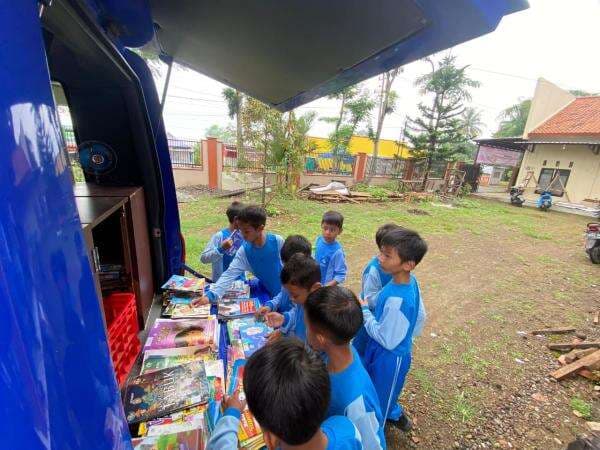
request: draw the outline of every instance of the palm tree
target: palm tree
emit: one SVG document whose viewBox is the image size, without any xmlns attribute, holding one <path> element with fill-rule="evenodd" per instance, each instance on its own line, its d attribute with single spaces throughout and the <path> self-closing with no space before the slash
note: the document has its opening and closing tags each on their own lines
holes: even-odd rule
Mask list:
<svg viewBox="0 0 600 450">
<path fill-rule="evenodd" d="M 466 107 L 461 117 L 463 129 L 464 133 L 468 139 L 472 139 L 480 135 L 482 131 L 483 122 L 481 118 L 481 112 L 475 108 L 471 107 Z"/>
<path fill-rule="evenodd" d="M 243 94 L 236 90 L 231 88 L 225 88 L 222 93 L 227 103 L 228 109 L 228 114 L 231 119 L 236 118 L 236 139 L 237 157 L 238 167 L 244 160 L 243 133 L 242 117 Z"/>
<path fill-rule="evenodd" d="M 498 130 L 494 135 L 494 137 L 519 137 L 523 135 L 529 112 L 531 105 L 531 99 L 523 100 L 518 103 L 507 108 L 499 114 L 498 119 L 501 121 Z"/>
</svg>

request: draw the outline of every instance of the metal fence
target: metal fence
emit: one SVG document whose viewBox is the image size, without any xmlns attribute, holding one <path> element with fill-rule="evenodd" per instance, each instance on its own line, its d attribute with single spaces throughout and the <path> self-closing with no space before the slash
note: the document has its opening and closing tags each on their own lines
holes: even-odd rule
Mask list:
<svg viewBox="0 0 600 450">
<path fill-rule="evenodd" d="M 445 161 L 432 161 L 429 170 L 428 178 L 431 179 L 440 178 L 444 178 L 446 171 L 448 163 Z M 425 170 L 427 163 L 427 159 L 425 159 L 415 161 L 413 171 L 412 180 L 424 179 Z"/>
<path fill-rule="evenodd" d="M 399 158 L 393 158 L 379 157 L 375 158 L 368 155 L 367 160 L 366 175 L 380 176 L 394 178 L 404 178 L 406 167 L 406 160 Z"/>
<path fill-rule="evenodd" d="M 226 148 L 223 157 L 223 167 L 233 170 L 240 170 L 252 172 L 259 172 L 263 170 L 264 160 L 264 153 L 251 149 L 247 149 L 240 155 L 235 151 L 232 152 L 229 148 Z M 277 167 L 271 162 L 267 161 L 266 166 L 266 170 L 269 172 L 274 172 Z"/>
<path fill-rule="evenodd" d="M 201 141 L 176 139 L 168 138 L 168 144 L 171 161 L 172 164 L 176 166 L 193 167 L 201 167 L 203 162 L 202 159 L 202 154 Z"/>
<path fill-rule="evenodd" d="M 324 153 L 322 154 L 313 154 L 306 157 L 304 168 L 307 173 L 318 173 L 344 175 L 352 175 L 356 161 L 355 157 L 351 155 L 334 155 L 330 153 Z"/>
</svg>

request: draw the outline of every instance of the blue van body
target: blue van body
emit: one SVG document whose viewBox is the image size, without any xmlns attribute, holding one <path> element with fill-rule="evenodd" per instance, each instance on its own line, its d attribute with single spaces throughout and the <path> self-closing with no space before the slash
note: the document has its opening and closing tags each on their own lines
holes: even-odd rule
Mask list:
<svg viewBox="0 0 600 450">
<path fill-rule="evenodd" d="M 153 206 L 147 213 L 158 280 L 181 270 L 183 251 L 174 182 L 157 90 L 146 63 L 127 47 L 141 47 L 153 39 L 156 29 L 153 12 L 157 2 L 148 0 L 66 0 L 50 2 L 0 0 L 0 112 L 4 118 L 0 124 L 0 348 L 0 434 L 5 449 L 131 449 L 130 437 L 111 361 L 103 321 L 73 193 L 72 180 L 51 87 L 51 77 L 67 82 L 78 95 L 74 109 L 82 114 L 74 119 L 84 140 L 100 135 L 102 140 L 130 141 L 143 151 L 124 157 L 124 169 L 115 175 L 115 183 L 143 185 Z M 417 2 L 430 26 L 398 43 L 372 54 L 341 71 L 334 79 L 324 79 L 296 95 L 278 100 L 264 99 L 284 111 L 348 85 L 493 30 L 504 15 L 528 7 L 523 0 L 424 0 Z M 94 71 L 92 66 L 77 66 L 81 62 L 58 44 L 51 50 L 51 39 L 61 40 L 61 27 L 44 22 L 44 14 L 55 8 L 69 14 L 99 49 L 89 55 L 114 62 L 114 67 Z M 130 114 L 123 127 L 109 128 L 112 111 L 116 121 L 122 110 Z M 290 2 L 296 7 L 316 8 L 312 13 L 319 18 L 319 2 Z M 113 69 L 121 90 L 113 93 L 109 84 Z M 77 78 L 92 84 L 78 87 Z M 171 2 L 175 11 L 180 2 Z M 445 24 L 462 23 L 458 28 Z M 451 20 L 443 20 L 444 12 Z"/>
</svg>

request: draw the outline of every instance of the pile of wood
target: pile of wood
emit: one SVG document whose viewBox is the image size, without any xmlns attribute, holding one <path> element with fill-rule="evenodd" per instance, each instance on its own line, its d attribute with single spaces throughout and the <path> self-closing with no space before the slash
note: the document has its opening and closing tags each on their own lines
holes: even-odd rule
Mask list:
<svg viewBox="0 0 600 450">
<path fill-rule="evenodd" d="M 408 202 L 432 200 L 434 196 L 433 193 L 415 192 L 401 193 L 385 190 L 385 197 L 375 196 L 367 192 L 349 191 L 347 195 L 334 190 L 328 190 L 330 191 L 316 192 L 309 191 L 308 195 L 308 199 L 317 201 L 338 203 L 342 202 L 353 203 L 369 203 L 396 200 L 400 200 Z"/>
<path fill-rule="evenodd" d="M 556 351 L 565 352 L 557 360 L 563 366 L 553 372 L 549 375 L 556 380 L 559 381 L 571 376 L 578 375 L 594 381 L 600 381 L 600 374 L 596 371 L 600 370 L 600 341 L 588 341 L 584 335 L 577 333 L 575 328 L 570 328 L 566 327 L 531 331 L 531 335 L 541 335 L 574 334 L 573 338 L 570 342 L 556 343 L 551 343 L 547 345 L 548 349 Z"/>
</svg>

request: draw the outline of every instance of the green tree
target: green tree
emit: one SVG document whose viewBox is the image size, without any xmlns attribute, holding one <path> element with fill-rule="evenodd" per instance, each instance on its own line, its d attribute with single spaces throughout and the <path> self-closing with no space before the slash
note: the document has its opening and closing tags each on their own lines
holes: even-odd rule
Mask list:
<svg viewBox="0 0 600 450">
<path fill-rule="evenodd" d="M 481 135 L 483 124 L 484 126 L 481 116 L 481 112 L 475 108 L 471 107 L 466 107 L 461 117 L 462 127 L 464 135 L 469 139 L 473 139 Z"/>
<path fill-rule="evenodd" d="M 500 113 L 498 117 L 500 124 L 498 130 L 493 136 L 499 138 L 504 137 L 521 137 L 524 132 L 531 105 L 531 99 L 526 99 L 520 101 L 520 102 L 507 108 Z"/>
<path fill-rule="evenodd" d="M 236 142 L 236 135 L 235 131 L 231 125 L 224 127 L 217 124 L 213 124 L 205 130 L 205 136 L 210 137 L 216 137 L 219 141 L 230 144 Z"/>
<path fill-rule="evenodd" d="M 236 143 L 238 163 L 244 163 L 245 159 L 244 152 L 243 127 L 241 113 L 244 101 L 243 94 L 236 90 L 228 87 L 229 88 L 224 88 L 222 94 L 227 103 L 229 117 L 232 119 L 236 118 Z"/>
<path fill-rule="evenodd" d="M 418 109 L 421 116 L 414 118 L 409 118 L 408 127 L 406 134 L 414 149 L 413 153 L 426 159 L 422 189 L 426 186 L 432 161 L 439 160 L 450 160 L 454 158 L 457 151 L 457 144 L 464 142 L 463 123 L 459 117 L 465 112 L 464 102 L 471 100 L 470 90 L 479 86 L 479 82 L 468 77 L 466 73 L 467 66 L 457 67 L 455 56 L 446 56 L 437 64 L 429 58 L 425 59 L 431 65 L 431 71 L 415 80 L 415 85 L 419 87 L 421 94 L 431 98 L 431 103 L 419 102 Z"/>
<path fill-rule="evenodd" d="M 399 67 L 384 73 L 380 76 L 381 82 L 378 104 L 377 124 L 375 131 L 371 130 L 369 134 L 374 143 L 373 154 L 373 158 L 377 159 L 379 151 L 379 144 L 384 121 L 386 116 L 392 113 L 395 109 L 398 96 L 396 92 L 391 89 L 394 81 L 401 70 Z M 375 173 L 376 164 L 372 164 L 370 172 L 367 176 L 369 181 Z"/>
</svg>

